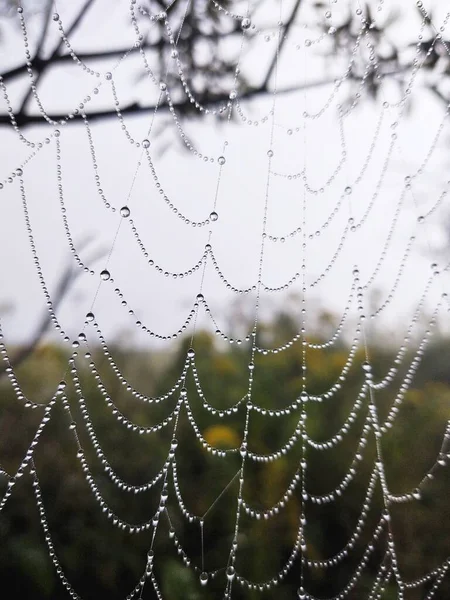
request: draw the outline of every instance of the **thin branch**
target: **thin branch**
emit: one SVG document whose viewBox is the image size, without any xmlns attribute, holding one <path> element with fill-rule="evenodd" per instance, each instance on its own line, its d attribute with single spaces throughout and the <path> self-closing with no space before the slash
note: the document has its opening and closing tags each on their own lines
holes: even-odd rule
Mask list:
<svg viewBox="0 0 450 600">
<path fill-rule="evenodd" d="M 131 49 L 121 49 L 119 50 L 115 50 L 100 52 L 95 52 L 77 53 L 77 56 L 82 62 L 102 60 L 117 59 L 126 54 Z M 62 63 L 74 61 L 69 53 L 62 55 L 57 55 L 53 57 L 50 64 L 49 59 L 42 59 L 37 56 L 33 64 L 33 68 L 39 72 L 45 68 L 53 67 Z M 7 71 L 0 75 L 6 83 L 7 82 L 26 73 L 26 65 L 22 64 Z M 155 46 L 143 46 L 143 50 L 154 50 Z M 134 47 L 132 51 L 136 50 Z"/>
<path fill-rule="evenodd" d="M 449 102 L 449 98 L 444 95 L 439 89 L 437 86 L 438 85 L 432 85 L 431 87 L 430 85 L 430 90 L 442 101 L 447 103 Z"/>
<path fill-rule="evenodd" d="M 46 309 L 38 324 L 34 333 L 28 343 L 19 349 L 10 360 L 10 365 L 14 368 L 19 367 L 34 351 L 39 344 L 51 323 L 51 317 Z M 54 311 L 56 311 L 61 303 L 67 296 L 69 290 L 76 280 L 82 273 L 80 269 L 69 264 L 63 272 L 57 283 L 52 302 Z M 105 255 L 105 252 L 101 249 L 97 249 L 89 258 L 90 262 L 93 262 Z M 79 244 L 80 251 L 91 242 L 89 238 Z M 6 366 L 0 365 L 0 378 L 6 371 Z"/>
<path fill-rule="evenodd" d="M 286 94 L 307 89 L 333 84 L 336 78 L 329 78 L 305 84 L 295 85 L 276 90 L 278 94 Z M 41 124 L 42 125 L 46 123 L 42 115 L 38 114 L 16 113 L 14 116 L 18 126 L 23 127 L 31 125 Z M 121 115 L 135 115 L 153 112 L 158 106 L 155 105 L 142 105 L 138 102 L 134 102 L 120 109 Z M 199 96 L 198 99 L 202 104 L 210 106 L 229 101 L 229 95 L 225 93 L 213 96 L 209 95 L 204 97 Z M 90 121 L 95 120 L 116 117 L 118 113 L 113 109 L 108 109 L 86 113 Z M 267 90 L 260 88 L 250 89 L 240 95 L 240 99 L 248 99 L 267 94 Z M 182 101 L 172 103 L 175 109 L 182 113 L 188 111 L 192 111 L 192 103 L 187 99 Z M 67 113 L 48 113 L 48 117 L 55 121 L 60 121 L 67 118 Z M 8 115 L 0 115 L 0 126 L 10 124 L 10 119 Z M 159 104 L 158 111 L 165 111 L 169 109 L 168 104 Z M 77 110 L 73 112 L 78 115 L 81 113 Z M 73 119 L 67 123 L 77 121 Z"/>
<path fill-rule="evenodd" d="M 53 66 L 53 61 L 58 55 L 60 51 L 64 46 L 64 42 L 61 38 L 48 59 L 42 59 L 40 55 L 46 38 L 50 21 L 50 15 L 53 4 L 53 0 L 48 0 L 45 13 L 44 24 L 33 61 L 33 67 L 37 72 L 34 83 L 37 89 L 39 81 L 45 73 L 49 67 Z M 70 35 L 78 28 L 87 12 L 95 0 L 86 0 L 77 16 L 66 33 L 66 37 Z M 32 95 L 31 85 L 27 91 L 19 109 L 19 114 L 26 112 L 26 107 Z"/>
<path fill-rule="evenodd" d="M 51 318 L 46 310 L 39 322 L 37 327 L 29 342 L 18 350 L 9 361 L 11 367 L 16 368 L 20 366 L 35 350 L 48 328 L 51 322 Z M 63 273 L 59 281 L 53 297 L 53 308 L 56 310 L 66 295 L 68 290 L 81 271 L 75 271 L 72 266 L 68 266 Z M 3 365 L 0 368 L 0 377 L 7 370 Z"/>
<path fill-rule="evenodd" d="M 95 0 L 87 0 L 83 6 L 78 14 L 76 18 L 72 23 L 68 30 L 65 33 L 67 37 L 74 33 L 81 23 L 86 14 L 89 10 Z M 54 51 L 53 56 L 57 56 L 56 55 L 63 46 L 63 41 L 61 40 L 59 44 L 57 49 Z"/>
<path fill-rule="evenodd" d="M 277 63 L 278 58 L 280 54 L 287 39 L 290 30 L 295 20 L 296 16 L 301 4 L 302 0 L 296 0 L 294 7 L 290 16 L 284 28 L 283 36 L 279 42 L 275 53 L 270 64 L 264 80 L 261 86 L 262 88 L 267 90 L 270 79 Z"/>
<path fill-rule="evenodd" d="M 44 16 L 43 25 L 40 37 L 37 43 L 35 55 L 34 60 L 39 57 L 42 51 L 45 41 L 47 34 L 50 21 L 50 17 L 53 3 L 53 0 L 47 0 L 47 4 L 45 9 Z M 32 95 L 32 90 L 30 85 L 23 99 L 20 107 L 19 112 L 25 112 L 27 106 L 30 99 Z M 39 72 L 35 79 L 35 83 L 37 87 L 39 76 Z"/>
<path fill-rule="evenodd" d="M 310 89 L 331 85 L 335 82 L 336 76 L 330 77 L 314 81 L 304 84 L 302 83 L 277 89 L 277 94 L 287 94 Z M 156 105 L 143 105 L 138 102 L 133 102 L 120 109 L 121 115 L 135 115 L 144 114 L 152 112 L 157 108 Z M 30 125 L 45 124 L 46 122 L 40 114 L 18 113 L 14 115 L 17 123 L 21 127 L 25 127 Z M 229 95 L 225 93 L 214 95 L 209 94 L 197 97 L 203 105 L 212 106 L 229 101 Z M 105 119 L 118 116 L 114 109 L 107 109 L 86 113 L 90 121 L 94 120 Z M 240 100 L 246 100 L 266 94 L 270 91 L 262 87 L 248 89 L 240 95 Z M 192 105 L 188 98 L 182 101 L 173 103 L 174 108 L 181 113 L 185 113 L 193 110 Z M 384 77 L 388 77 L 402 74 L 410 69 L 412 65 L 407 65 L 383 73 Z M 58 121 L 67 119 L 67 113 L 55 113 L 47 115 L 53 120 Z M 0 126 L 10 124 L 10 118 L 8 114 L 0 115 Z M 157 106 L 159 111 L 166 111 L 170 107 L 166 104 L 162 104 Z M 347 80 L 357 81 L 361 81 L 361 77 L 350 76 Z M 76 118 L 68 122 L 77 122 Z M 76 115 L 79 115 L 79 111 L 74 111 Z"/>
<path fill-rule="evenodd" d="M 105 51 L 77 53 L 77 57 L 83 62 L 96 61 L 102 61 L 112 59 L 118 59 L 128 53 L 139 51 L 137 47 Z M 33 62 L 33 68 L 38 72 L 62 63 L 74 61 L 70 54 L 57 54 L 47 59 L 36 56 Z M 22 64 L 0 74 L 5 83 L 26 74 L 27 70 L 26 64 Z M 210 40 L 217 40 L 239 34 L 243 34 L 239 27 L 226 32 L 220 33 L 202 34 L 202 38 Z M 144 44 L 139 48 L 145 51 L 151 51 L 160 50 L 168 45 L 162 37 L 159 41 L 150 45 Z"/>
</svg>

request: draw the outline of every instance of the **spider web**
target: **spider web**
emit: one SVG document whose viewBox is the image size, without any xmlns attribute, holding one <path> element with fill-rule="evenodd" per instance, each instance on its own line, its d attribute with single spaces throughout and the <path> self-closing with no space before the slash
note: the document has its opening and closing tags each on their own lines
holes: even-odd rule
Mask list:
<svg viewBox="0 0 450 600">
<path fill-rule="evenodd" d="M 347 64 L 325 94 L 307 89 L 287 97 L 278 95 L 279 82 L 294 65 L 306 83 L 314 68 L 314 51 L 335 34 L 332 4 L 323 16 L 331 23 L 325 34 L 303 27 L 286 33 L 282 1 L 271 7 L 280 24 L 269 34 L 255 24 L 259 13 L 249 3 L 238 13 L 210 0 L 219 15 L 240 27 L 237 59 L 227 101 L 214 107 L 203 105 L 186 75 L 178 46 L 189 3 L 172 2 L 163 13 L 154 14 L 134 0 L 125 7 L 134 37 L 129 49 L 109 72 L 102 73 L 78 58 L 58 12 L 52 23 L 84 76 L 80 103 L 62 120 L 51 119 L 37 90 L 28 38 L 26 10 L 17 9 L 32 92 L 39 111 L 50 127 L 46 138 L 35 140 L 18 126 L 6 82 L 0 82 L 12 128 L 31 153 L 0 184 L 4 211 L 22 209 L 28 245 L 52 325 L 71 352 L 58 386 L 47 398 L 33 398 L 23 392 L 0 329 L 1 350 L 9 381 L 20 403 L 41 418 L 17 472 L 0 471 L 5 484 L 0 513 L 14 500 L 15 487 L 26 473 L 32 477 L 34 494 L 48 552 L 62 585 L 73 598 L 80 598 L 54 545 L 48 513 L 53 510 L 40 485 L 39 453 L 41 437 L 62 409 L 65 435 L 73 441 L 77 460 L 99 509 L 99 517 L 129 536 L 146 536 L 142 573 L 125 598 L 163 597 L 158 580 L 158 539 L 166 536 L 182 562 L 214 597 L 231 598 L 272 591 L 312 600 L 316 571 L 336 573 L 366 538 L 352 575 L 333 598 L 359 597 L 382 598 L 390 585 L 394 585 L 399 599 L 427 584 L 424 598 L 435 597 L 450 565 L 448 558 L 417 580 L 406 580 L 399 564 L 392 514 L 397 508 L 415 504 L 446 465 L 450 426 L 443 427 L 442 445 L 432 465 L 413 488 L 394 494 L 384 444 L 402 418 L 401 408 L 442 314 L 448 311 L 445 278 L 450 265 L 433 263 L 404 319 L 404 332 L 394 359 L 381 377 L 373 373 L 370 345 L 374 330 L 390 314 L 395 320 L 416 268 L 414 252 L 420 243 L 431 244 L 431 225 L 444 215 L 448 184 L 421 203 L 417 191 L 425 185 L 450 111 L 448 105 L 436 119 L 430 141 L 419 148 L 417 166 L 399 177 L 397 165 L 407 154 L 407 111 L 423 67 L 438 40 L 450 52 L 442 38 L 450 13 L 435 27 L 422 4 L 413 65 L 401 98 L 391 101 L 387 91 L 376 107 L 376 118 L 367 126 L 361 100 L 373 74 L 380 79 L 371 23 L 358 5 L 359 30 Z M 126 378 L 109 347 L 102 319 L 109 312 L 116 322 L 133 323 L 140 339 L 168 346 L 178 337 L 189 341 L 177 377 L 159 396 L 149 397 Z M 49 271 L 38 213 L 44 212 L 34 164 L 56 176 L 59 222 L 45 224 L 46 237 L 67 248 L 90 292 L 75 334 L 67 332 L 48 286 Z M 137 485 L 118 473 L 110 463 L 84 391 L 87 380 L 94 380 L 105 411 L 133 436 L 151 439 L 160 465 L 151 478 Z M 339 510 L 339 502 L 362 472 L 369 473 L 359 518 L 345 547 L 326 558 L 314 558 L 308 532 L 310 520 L 320 520 L 321 509 Z M 207 373 L 197 361 L 199 333 L 204 327 L 216 332 L 219 343 L 239 347 L 245 383 L 239 392 L 230 386 L 226 405 L 216 403 L 210 383 L 215 378 L 213 356 Z M 250 114 L 240 90 L 247 40 L 256 38 L 277 49 L 270 98 L 257 118 Z M 276 557 L 277 543 L 265 550 L 273 556 L 273 569 L 262 582 L 241 570 L 241 553 L 256 552 L 255 524 L 269 527 L 287 510 L 291 516 L 286 538 L 292 541 L 290 555 Z M 157 98 L 154 112 L 137 126 L 121 113 L 120 76 L 137 54 L 145 81 Z M 98 99 L 114 107 L 117 119 L 106 127 L 120 130 L 133 172 L 102 171 L 105 133 L 90 121 L 90 107 Z M 287 405 L 264 395 L 265 361 L 278 354 L 281 359 L 300 347 L 298 374 Z M 272 296 L 283 302 L 295 291 L 299 330 L 293 337 L 272 344 L 260 327 Z M 193 512 L 183 472 L 196 457 L 186 456 L 183 448 L 185 431 L 194 436 L 215 477 L 209 489 L 196 488 L 204 511 Z M 100 214 L 101 228 L 110 233 L 107 253 L 98 260 L 90 260 L 74 232 L 71 214 L 81 211 L 83 226 Z M 221 114 L 220 143 L 210 135 L 190 137 L 176 108 L 177 100 L 170 84 L 175 78 L 209 130 L 213 119 Z M 324 462 L 354 435 L 355 423 L 362 427 L 346 471 L 330 488 L 326 472 L 310 474 L 310 456 L 321 455 Z M 90 444 L 108 480 L 121 491 L 142 501 L 140 522 L 129 521 L 107 498 L 90 462 Z M 329 350 L 349 341 L 349 352 L 336 380 L 326 388 L 309 379 L 309 365 L 317 352 L 326 365 Z M 317 340 L 312 323 L 317 295 L 337 296 L 343 305 L 339 321 L 328 340 Z M 314 428 L 318 414 L 339 403 L 356 372 L 359 377 L 358 391 L 345 405 L 349 410 L 341 427 L 326 438 Z M 214 291 L 224 287 L 230 297 L 246 297 L 252 316 L 242 328 L 229 326 L 214 305 Z M 156 149 L 161 107 L 168 107 L 170 123 L 187 153 L 167 166 Z M 157 76 L 143 48 L 143 40 L 152 27 L 162 27 L 171 49 L 161 76 Z M 251 485 L 258 470 L 281 462 L 291 468 L 290 480 L 276 490 L 277 501 L 265 503 L 277 484 L 268 478 L 258 497 Z M 226 546 L 210 555 L 212 519 L 225 501 L 234 508 L 224 520 Z M 227 446 L 213 441 L 207 429 L 229 421 L 236 425 L 236 440 Z M 88 201 L 73 202 L 69 163 L 74 162 Z M 151 281 L 156 318 L 141 299 L 142 280 Z M 66 133 L 70 121 L 77 120 L 83 139 L 74 150 Z M 173 324 L 173 301 L 183 296 L 191 299 L 185 314 Z M 108 384 L 112 374 L 129 398 L 119 404 Z M 371 302 L 384 273 L 392 281 L 381 301 Z M 138 423 L 127 416 L 127 404 L 140 403 L 144 420 Z M 436 34 L 425 56 L 422 51 L 423 32 L 431 23 Z M 357 88 L 348 84 L 356 60 L 365 64 Z M 284 445 L 271 448 L 270 432 L 281 428 L 286 433 Z M 266 453 L 252 433 L 255 422 L 264 424 Z M 369 564 L 378 572 L 369 587 L 359 591 Z M 356 128 L 364 129 L 364 145 L 352 150 Z M 188 539 L 176 530 L 182 518 L 188 525 Z M 152 190 L 151 201 L 140 193 L 143 181 Z M 134 246 L 133 264 L 128 264 L 124 247 Z M 195 538 L 201 560 L 189 554 Z M 190 184 L 189 171 L 195 173 L 195 190 L 185 191 Z M 288 46 L 286 66 L 278 49 Z M 422 316 L 429 305 L 433 308 L 425 325 Z M 390 397 L 388 409 L 378 398 Z M 374 522 L 369 538 L 363 532 Z M 293 113 L 295 122 L 284 122 Z"/>
</svg>

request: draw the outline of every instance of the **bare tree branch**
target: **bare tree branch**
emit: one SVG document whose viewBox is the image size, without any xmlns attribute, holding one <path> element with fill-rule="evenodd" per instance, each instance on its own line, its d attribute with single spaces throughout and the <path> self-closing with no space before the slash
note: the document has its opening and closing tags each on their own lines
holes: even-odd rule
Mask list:
<svg viewBox="0 0 450 600">
<path fill-rule="evenodd" d="M 14 368 L 19 367 L 34 351 L 46 332 L 51 322 L 51 318 L 47 310 L 42 316 L 30 340 L 14 354 L 9 361 L 9 365 Z M 66 295 L 69 289 L 81 271 L 79 270 L 75 271 L 71 264 L 64 271 L 57 285 L 53 298 L 53 308 L 56 310 Z M 0 365 L 0 378 L 6 371 L 6 366 Z"/>
<path fill-rule="evenodd" d="M 13 355 L 9 362 L 11 367 L 16 368 L 20 366 L 34 351 L 42 339 L 51 323 L 51 318 L 46 308 L 30 340 Z M 66 297 L 71 287 L 82 273 L 80 269 L 69 264 L 63 272 L 57 283 L 55 291 L 52 297 L 53 310 L 56 311 L 62 302 Z M 90 262 L 96 261 L 106 254 L 102 249 L 97 249 L 90 257 Z M 79 244 L 79 249 L 81 250 L 90 243 L 91 239 L 87 239 L 83 243 Z M 0 365 L 0 378 L 6 371 L 6 366 Z"/>
<path fill-rule="evenodd" d="M 112 59 L 117 59 L 126 54 L 131 49 L 122 49 L 118 50 L 95 52 L 77 53 L 78 58 L 83 62 L 94 61 L 102 61 Z M 72 57 L 68 54 L 52 56 L 50 65 L 50 59 L 43 59 L 39 57 L 36 57 L 33 62 L 33 68 L 39 72 L 51 66 L 52 67 L 59 64 L 73 61 Z M 27 73 L 27 68 L 24 63 L 1 74 L 0 75 L 6 83 Z M 147 46 L 145 45 L 141 47 L 145 50 L 155 50 L 155 46 Z M 133 48 L 132 51 L 137 50 Z"/>
<path fill-rule="evenodd" d="M 314 88 L 329 85 L 335 82 L 335 78 L 327 78 L 305 84 L 295 85 L 277 89 L 278 94 L 286 94 L 295 92 L 301 90 Z M 136 101 L 120 108 L 121 115 L 135 115 L 149 113 L 155 111 L 156 105 L 142 105 Z M 45 124 L 46 122 L 41 114 L 16 113 L 14 116 L 18 125 L 22 127 L 39 124 Z M 210 106 L 229 101 L 229 94 L 223 94 L 198 96 L 199 101 L 204 105 Z M 112 109 L 95 111 L 86 113 L 90 121 L 95 120 L 108 118 L 117 116 L 116 110 Z M 260 88 L 255 88 L 245 91 L 240 95 L 240 99 L 248 99 L 267 94 L 267 90 Z M 188 99 L 178 102 L 173 102 L 172 106 L 181 113 L 192 110 L 192 103 Z M 67 118 L 67 113 L 47 113 L 49 118 L 55 121 L 60 121 Z M 8 115 L 0 115 L 0 125 L 10 124 L 10 119 Z M 159 111 L 165 111 L 169 109 L 169 105 L 165 103 L 158 106 Z M 80 111 L 76 109 L 75 114 L 80 116 Z M 77 122 L 73 118 L 71 122 Z"/>
<path fill-rule="evenodd" d="M 336 77 L 330 77 L 306 83 L 300 83 L 276 89 L 278 94 L 286 94 L 331 85 L 336 81 Z M 156 105 L 143 105 L 138 102 L 133 102 L 119 109 L 122 115 L 136 115 L 150 113 L 155 110 Z M 16 113 L 15 117 L 17 124 L 22 127 L 46 123 L 41 114 Z M 224 93 L 215 95 L 209 94 L 198 95 L 198 99 L 203 105 L 212 106 L 229 101 L 229 94 Z M 109 118 L 118 116 L 114 108 L 86 113 L 90 121 Z M 247 89 L 238 98 L 245 100 L 270 93 L 270 89 L 260 87 Z M 172 103 L 173 107 L 181 113 L 192 111 L 192 104 L 188 99 Z M 402 74 L 411 69 L 412 65 L 407 65 L 384 72 L 383 77 L 391 77 Z M 67 118 L 67 113 L 53 113 L 48 115 L 53 121 L 60 121 Z M 8 115 L 0 115 L 0 126 L 10 124 L 10 119 Z M 349 81 L 360 82 L 362 78 L 351 75 L 346 79 Z M 159 112 L 169 110 L 168 104 L 158 105 Z M 73 111 L 76 116 L 80 115 L 80 110 Z M 76 118 L 67 122 L 77 122 Z"/>
<path fill-rule="evenodd" d="M 187 74 L 194 83 L 196 77 L 200 82 L 199 89 L 192 91 L 202 105 L 212 107 L 228 102 L 228 92 L 222 90 L 227 87 L 224 83 L 230 72 L 230 64 L 221 57 L 218 44 L 221 40 L 242 32 L 240 25 L 236 24 L 230 29 L 223 25 L 210 27 L 205 34 L 199 24 L 199 15 L 191 14 L 189 41 L 184 49 L 187 65 Z M 301 0 L 296 0 L 290 15 L 283 28 L 283 34 L 265 75 L 263 83 L 256 86 L 243 82 L 240 99 L 245 100 L 270 93 L 270 83 L 277 59 L 287 40 L 291 29 L 295 24 L 301 5 Z M 44 58 L 41 51 L 47 34 L 48 17 L 42 31 L 33 63 L 36 85 L 43 75 L 55 66 L 72 60 L 71 54 L 60 54 L 65 45 L 61 39 L 48 58 Z M 399 66 L 398 53 L 395 53 L 396 61 L 389 58 L 382 58 L 378 71 L 384 77 L 392 77 L 406 72 L 412 66 L 409 60 Z M 28 91 L 20 108 L 14 116 L 18 125 L 22 127 L 46 123 L 40 113 L 28 114 L 27 107 L 30 91 Z M 84 63 L 117 59 L 131 51 L 126 49 L 78 53 L 78 58 Z M 281 95 L 307 89 L 330 85 L 334 82 L 334 77 L 330 77 L 306 83 L 294 83 L 278 90 Z M 206 66 L 196 61 L 195 42 L 197 38 L 205 39 L 211 42 L 212 47 L 210 64 Z M 119 110 L 124 115 L 144 114 L 155 110 L 155 104 L 146 104 L 144 100 L 133 100 Z M 147 52 L 157 53 L 161 57 L 172 47 L 162 33 L 154 42 L 143 42 L 142 49 Z M 66 32 L 68 37 L 75 32 L 95 0 L 85 0 L 81 9 Z M 183 97 L 172 104 L 181 116 L 194 115 L 191 99 Z M 0 75 L 5 83 L 27 73 L 26 64 L 22 64 Z M 111 118 L 116 115 L 115 107 L 86 113 L 90 120 Z M 341 26 L 341 36 L 344 44 L 353 41 L 351 19 Z M 54 121 L 67 120 L 67 113 L 53 111 L 47 116 Z M 352 71 L 346 79 L 351 82 L 361 82 L 361 74 Z M 10 115 L 6 112 L 0 115 L 0 126 L 10 124 Z M 172 91 L 184 93 L 182 87 L 175 82 Z M 371 89 L 367 86 L 369 95 L 375 97 L 377 88 Z M 160 104 L 159 109 L 165 112 L 169 108 L 167 104 Z M 425 67 L 432 70 L 433 66 L 429 61 Z M 75 117 L 79 116 L 80 110 L 75 110 Z M 138 47 L 130 50 L 136 52 Z M 219 78 L 222 72 L 223 81 Z M 381 82 L 377 81 L 376 86 Z M 209 85 L 204 84 L 209 81 Z"/>
<path fill-rule="evenodd" d="M 92 52 L 78 52 L 77 56 L 82 62 L 97 61 L 104 61 L 118 59 L 126 54 L 139 51 L 137 47 L 121 49 Z M 33 69 L 39 73 L 44 70 L 57 65 L 68 62 L 72 62 L 73 60 L 70 54 L 62 54 L 54 53 L 51 57 L 44 59 L 37 54 L 33 60 Z M 21 64 L 0 74 L 4 82 L 9 82 L 18 77 L 25 75 L 27 72 L 27 68 L 26 64 Z M 221 33 L 202 34 L 202 38 L 209 40 L 217 40 L 239 34 L 243 32 L 237 27 L 229 31 Z M 146 52 L 155 51 L 160 51 L 167 45 L 162 37 L 161 39 L 152 45 L 144 44 L 140 48 Z"/>
</svg>

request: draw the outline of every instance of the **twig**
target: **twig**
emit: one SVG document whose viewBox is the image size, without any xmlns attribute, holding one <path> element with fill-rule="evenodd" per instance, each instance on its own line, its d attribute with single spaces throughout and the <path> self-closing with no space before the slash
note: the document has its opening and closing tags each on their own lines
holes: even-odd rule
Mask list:
<svg viewBox="0 0 450 600">
<path fill-rule="evenodd" d="M 19 349 L 15 355 L 10 359 L 9 363 L 11 367 L 16 368 L 26 360 L 34 351 L 40 342 L 47 330 L 51 322 L 51 318 L 46 309 L 42 316 L 35 331 L 30 340 L 26 345 Z M 69 289 L 82 272 L 79 268 L 75 268 L 70 263 L 66 268 L 58 281 L 53 297 L 53 309 L 55 312 L 66 296 Z M 105 252 L 97 251 L 91 257 L 91 261 L 96 260 L 103 256 Z M 7 368 L 0 364 L 0 378 L 5 372 Z M 88 244 L 90 240 L 86 240 L 84 244 L 80 244 L 79 247 L 81 249 Z"/>
<path fill-rule="evenodd" d="M 296 0 L 294 7 L 290 16 L 286 24 L 283 29 L 284 29 L 283 35 L 280 40 L 277 48 L 275 52 L 270 65 L 263 82 L 261 86 L 263 89 L 267 90 L 270 79 L 274 70 L 279 56 L 287 39 L 290 30 L 295 20 L 295 18 L 300 7 L 302 0 Z"/>
<path fill-rule="evenodd" d="M 34 60 L 38 59 L 39 63 L 39 58 L 43 48 L 47 34 L 50 21 L 50 17 L 53 1 L 54 0 L 47 0 L 46 9 L 45 7 L 43 25 L 40 37 L 37 43 L 35 55 Z M 27 106 L 30 99 L 32 95 L 32 90 L 30 85 L 23 99 L 20 107 L 19 112 L 25 112 Z M 39 72 L 35 79 L 35 85 L 37 86 L 40 74 Z"/>
</svg>

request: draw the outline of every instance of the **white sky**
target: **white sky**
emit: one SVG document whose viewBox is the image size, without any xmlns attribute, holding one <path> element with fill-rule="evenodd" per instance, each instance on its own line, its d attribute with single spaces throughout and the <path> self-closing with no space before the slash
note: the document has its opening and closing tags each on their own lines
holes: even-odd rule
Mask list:
<svg viewBox="0 0 450 600">
<path fill-rule="evenodd" d="M 258 267 L 271 123 L 251 127 L 236 118 L 232 124 L 216 127 L 211 120 L 188 122 L 186 129 L 200 151 L 218 158 L 225 138 L 229 143 L 217 203 L 218 221 L 213 224 L 212 245 L 221 268 L 231 282 L 244 288 L 256 282 Z M 319 305 L 342 315 L 348 295 L 354 261 L 358 262 L 363 282 L 371 272 L 382 250 L 406 175 L 414 173 L 421 165 L 446 109 L 419 86 L 414 87 L 412 110 L 396 129 L 398 141 L 370 221 L 357 233 L 352 235 L 329 275 L 308 296 L 312 315 Z M 340 150 L 335 104 L 319 120 L 303 122 L 303 110 L 315 110 L 327 100 L 331 87 L 281 96 L 277 99 L 273 167 L 276 172 L 298 172 L 305 162 L 312 186 L 321 186 L 339 162 Z M 17 181 L 0 192 L 0 304 L 3 308 L 3 327 L 8 340 L 25 340 L 45 305 L 37 280 L 26 235 Z M 123 222 L 108 267 L 143 322 L 162 333 L 170 333 L 180 327 L 199 289 L 201 272 L 188 279 L 174 281 L 163 277 L 148 266 L 132 236 L 127 222 Z M 108 214 L 95 190 L 92 166 L 84 126 L 70 124 L 61 131 L 63 175 L 67 214 L 75 244 L 90 235 L 98 248 L 110 249 L 121 216 Z M 200 258 L 209 230 L 187 227 L 172 215 L 156 191 L 149 169 L 143 164 L 128 203 L 142 238 L 154 260 L 169 270 L 185 270 Z M 162 186 L 175 205 L 193 219 L 202 219 L 212 211 L 219 168 L 217 164 L 205 164 L 180 148 L 175 126 L 163 115 L 155 123 L 162 132 L 153 144 L 153 157 Z M 55 147 L 52 141 L 26 166 L 25 179 L 37 248 L 51 291 L 69 258 L 57 197 Z M 432 206 L 446 184 L 447 159 L 443 150 L 449 141 L 447 123 L 425 172 L 414 184 L 414 197 L 408 193 L 386 262 L 372 289 L 380 289 L 383 300 L 394 280 L 407 243 L 416 225 L 419 212 Z M 324 221 L 345 187 L 358 176 L 371 142 L 382 106 L 367 100 L 344 123 L 348 155 L 347 165 L 322 197 L 307 196 L 310 228 Z M 436 246 L 442 241 L 441 225 L 446 214 L 445 206 L 417 230 L 417 241 L 394 300 L 378 326 L 405 332 L 430 271 L 429 245 Z M 117 208 L 125 204 L 140 152 L 128 143 L 116 118 L 93 125 L 93 134 L 104 191 Z M 280 236 L 301 224 L 302 182 L 271 177 L 267 233 Z M 91 79 L 75 67 L 58 71 L 41 90 L 45 107 L 71 109 L 93 86 Z M 94 309 L 107 338 L 122 335 L 125 340 L 146 343 L 146 336 L 138 332 L 108 284 L 102 284 Z M 269 285 L 280 285 L 301 268 L 301 235 L 282 244 L 266 243 L 262 280 Z M 396 119 L 395 109 L 388 109 L 373 157 L 362 183 L 354 188 L 351 200 L 355 218 L 363 214 L 374 192 Z M 93 14 L 92 27 L 74 44 L 80 50 L 119 36 L 132 44 L 131 32 L 123 29 L 128 2 L 116 2 L 106 16 L 104 11 Z M 61 323 L 73 335 L 77 335 L 93 300 L 99 279 L 82 274 L 59 310 Z M 311 281 L 325 268 L 335 250 L 349 214 L 346 200 L 342 211 L 320 238 L 313 240 L 308 248 L 307 277 Z M 312 49 L 297 51 L 293 45 L 283 53 L 280 68 L 280 83 L 321 77 L 324 72 Z M 220 323 L 227 327 L 226 317 L 235 298 L 216 277 L 209 261 L 205 279 L 204 294 Z M 0 181 L 22 162 L 29 152 L 10 128 L 0 130 Z M 125 60 L 115 76 L 120 99 L 155 95 L 151 82 L 144 81 L 130 88 L 131 67 Z M 271 110 L 271 96 L 243 103 L 244 111 L 256 120 Z M 267 49 L 275 46 L 261 39 L 257 52 L 248 56 L 241 69 L 259 69 Z M 126 118 L 128 127 L 137 140 L 144 139 L 150 116 Z M 8 50 L 0 64 L 13 64 L 21 47 L 15 42 L 17 31 L 6 36 Z M 285 303 L 289 292 L 262 298 L 262 310 Z M 448 287 L 448 276 L 442 276 L 427 306 L 431 310 L 441 292 Z M 44 127 L 28 129 L 25 134 L 35 141 L 45 137 Z M 109 88 L 104 85 L 96 101 L 100 105 L 111 103 Z M 417 21 L 405 17 L 408 27 L 417 27 Z M 287 129 L 297 127 L 301 131 L 288 136 Z M 94 265 L 98 272 L 104 266 L 102 260 Z M 11 86 L 12 97 L 22 86 Z M 63 20 L 69 16 L 59 7 Z M 291 3 L 285 2 L 286 15 Z"/>
</svg>

